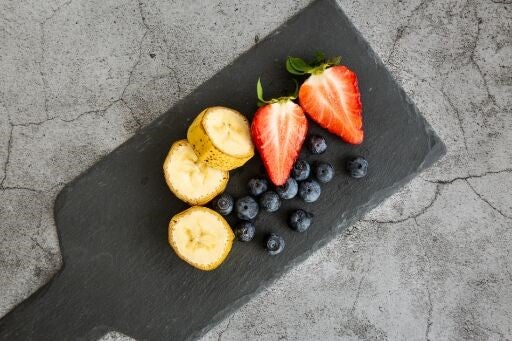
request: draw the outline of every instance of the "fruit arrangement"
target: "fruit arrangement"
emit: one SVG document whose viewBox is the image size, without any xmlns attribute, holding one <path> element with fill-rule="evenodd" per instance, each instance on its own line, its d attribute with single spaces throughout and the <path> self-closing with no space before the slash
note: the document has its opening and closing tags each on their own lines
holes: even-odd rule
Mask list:
<svg viewBox="0 0 512 341">
<path fill-rule="evenodd" d="M 254 148 L 251 137 L 248 120 L 240 113 L 233 109 L 222 107 L 212 107 L 204 110 L 197 116 L 188 129 L 186 140 L 180 140 L 173 143 L 163 164 L 164 177 L 168 186 L 176 197 L 193 206 L 171 218 L 168 229 L 169 243 L 177 255 L 184 261 L 201 270 L 213 270 L 221 264 L 230 252 L 235 235 L 223 216 L 230 214 L 233 209 L 234 199 L 226 193 L 221 194 L 226 188 L 229 178 L 229 170 L 242 166 L 254 155 Z M 213 204 L 214 210 L 200 206 L 208 203 L 215 198 Z"/>
<path fill-rule="evenodd" d="M 221 265 L 228 255 L 235 239 L 241 242 L 251 242 L 258 231 L 256 219 L 259 214 L 272 214 L 280 209 L 284 200 L 293 200 L 308 204 L 316 202 L 321 197 L 322 185 L 329 183 L 336 174 L 333 164 L 320 160 L 311 161 L 299 156 L 304 148 L 314 157 L 322 154 L 329 148 L 325 139 L 321 134 L 308 134 L 308 117 L 330 132 L 350 144 L 363 143 L 362 108 L 356 74 L 345 66 L 340 65 L 340 58 L 327 59 L 318 52 L 314 61 L 308 64 L 300 58 L 290 57 L 286 60 L 286 69 L 293 75 L 307 77 L 293 95 L 267 100 L 263 99 L 263 88 L 259 78 L 256 87 L 258 106 L 251 123 L 239 112 L 233 109 L 219 106 L 207 108 L 199 113 L 188 128 L 187 139 L 174 142 L 163 164 L 164 178 L 175 197 L 193 206 L 171 218 L 168 229 L 169 243 L 179 258 L 200 270 L 212 270 Z M 257 174 L 247 182 L 247 195 L 236 198 L 224 191 L 229 181 L 229 171 L 242 166 L 253 157 L 256 148 L 267 174 Z M 305 233 L 313 225 L 314 215 L 305 208 L 296 208 L 289 214 L 287 224 L 294 232 Z M 367 176 L 368 162 L 363 156 L 354 156 L 345 161 L 345 172 L 355 180 Z M 274 256 L 284 251 L 286 243 L 284 237 L 273 231 L 264 239 L 264 247 L 269 255 Z M 231 228 L 224 217 L 231 215 L 236 216 L 238 222 Z M 202 207 L 209 203 L 210 208 Z"/>
</svg>

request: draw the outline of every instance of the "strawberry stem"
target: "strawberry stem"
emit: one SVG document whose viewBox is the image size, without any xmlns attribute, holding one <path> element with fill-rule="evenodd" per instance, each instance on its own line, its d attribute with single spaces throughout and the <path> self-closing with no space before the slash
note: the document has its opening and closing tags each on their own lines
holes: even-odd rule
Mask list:
<svg viewBox="0 0 512 341">
<path fill-rule="evenodd" d="M 341 64 L 341 57 L 337 56 L 329 59 L 325 59 L 324 53 L 320 51 L 316 51 L 315 58 L 311 64 L 306 63 L 303 59 L 295 57 L 288 57 L 286 61 L 286 68 L 288 72 L 295 75 L 316 74 L 322 73 L 326 69 L 332 66 Z"/>
<path fill-rule="evenodd" d="M 260 78 L 258 78 L 257 84 L 256 89 L 257 87 L 257 96 L 258 100 L 257 103 L 258 107 L 263 106 L 267 104 L 271 104 L 281 102 L 292 101 L 296 99 L 297 99 L 298 91 L 299 87 L 297 82 L 294 78 L 295 86 L 295 90 L 293 94 L 289 96 L 285 96 L 271 99 L 266 101 L 263 97 L 263 89 L 262 87 Z"/>
<path fill-rule="evenodd" d="M 260 78 L 258 78 L 257 85 L 257 96 L 258 100 L 257 105 L 260 106 L 265 105 L 263 104 L 268 104 L 269 102 L 264 100 L 263 97 L 263 91 Z"/>
<path fill-rule="evenodd" d="M 293 79 L 295 83 L 295 90 L 292 96 L 289 97 L 294 99 L 292 100 L 294 100 L 298 97 L 299 85 L 297 81 L 298 80 Z"/>
</svg>

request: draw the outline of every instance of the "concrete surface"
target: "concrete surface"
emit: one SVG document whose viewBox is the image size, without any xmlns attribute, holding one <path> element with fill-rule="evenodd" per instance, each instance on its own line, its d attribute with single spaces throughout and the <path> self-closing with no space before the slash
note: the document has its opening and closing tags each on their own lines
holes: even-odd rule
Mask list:
<svg viewBox="0 0 512 341">
<path fill-rule="evenodd" d="M 338 0 L 341 6 L 375 49 L 448 146 L 448 156 L 345 233 L 325 247 L 207 334 L 202 340 L 287 340 L 379 339 L 402 340 L 512 340 L 512 100 L 512 5 L 510 0 L 427 1 L 423 0 Z M 61 264 L 52 211 L 53 200 L 61 187 L 110 151 L 307 4 L 306 0 L 243 2 L 232 0 L 188 2 L 156 0 L 110 0 L 68 1 L 0 0 L 0 317 L 46 282 Z M 104 340 L 128 339 L 115 331 L 105 336 Z"/>
</svg>

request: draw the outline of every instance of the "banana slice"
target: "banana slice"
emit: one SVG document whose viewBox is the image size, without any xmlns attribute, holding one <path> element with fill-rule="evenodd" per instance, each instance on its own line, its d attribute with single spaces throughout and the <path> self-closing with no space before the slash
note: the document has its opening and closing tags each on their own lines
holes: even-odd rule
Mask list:
<svg viewBox="0 0 512 341">
<path fill-rule="evenodd" d="M 229 173 L 227 172 L 212 168 L 205 164 L 199 161 L 192 147 L 187 140 L 180 140 L 173 144 L 164 162 L 163 168 L 166 181 L 172 192 L 180 199 L 191 205 L 202 205 L 210 201 L 218 194 L 224 191 L 229 179 Z"/>
<path fill-rule="evenodd" d="M 199 160 L 214 168 L 227 171 L 241 166 L 254 156 L 254 147 L 251 138 L 249 124 L 247 118 L 237 111 L 229 108 L 216 106 L 208 108 L 199 114 L 188 129 L 187 138 L 192 145 L 199 158 Z"/>
<path fill-rule="evenodd" d="M 187 263 L 201 270 L 212 270 L 216 268 L 225 260 L 231 249 L 233 241 L 235 237 L 231 228 L 223 217 L 216 212 L 208 208 L 198 206 L 194 206 L 174 216 L 169 223 L 168 236 L 169 243 L 178 256 Z"/>
</svg>

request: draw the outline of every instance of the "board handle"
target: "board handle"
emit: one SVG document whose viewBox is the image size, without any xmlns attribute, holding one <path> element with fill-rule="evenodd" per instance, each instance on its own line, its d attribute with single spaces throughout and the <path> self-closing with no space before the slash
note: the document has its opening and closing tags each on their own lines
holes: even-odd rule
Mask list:
<svg viewBox="0 0 512 341">
<path fill-rule="evenodd" d="M 95 299 L 88 294 L 88 290 L 76 287 L 71 281 L 71 275 L 68 279 L 66 271 L 61 271 L 46 284 L 2 318 L 0 320 L 0 340 L 14 341 L 19 340 L 49 340 L 53 341 L 64 340 L 97 340 L 113 329 L 101 324 L 102 314 L 95 306 Z"/>
</svg>

